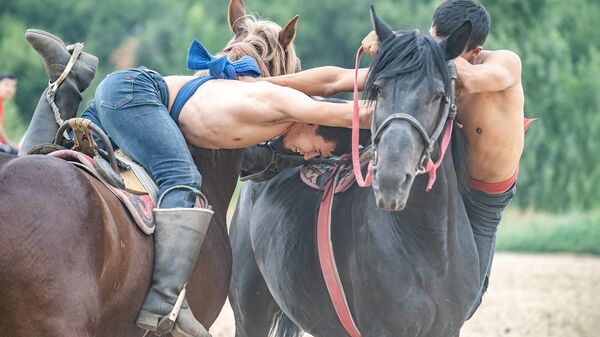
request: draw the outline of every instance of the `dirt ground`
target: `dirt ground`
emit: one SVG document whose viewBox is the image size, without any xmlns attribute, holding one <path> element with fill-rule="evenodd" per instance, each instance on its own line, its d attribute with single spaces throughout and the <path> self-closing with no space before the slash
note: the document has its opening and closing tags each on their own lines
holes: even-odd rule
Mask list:
<svg viewBox="0 0 600 337">
<path fill-rule="evenodd" d="M 495 258 L 490 287 L 481 306 L 473 318 L 466 323 L 460 337 L 518 337 L 522 336 L 533 337 L 600 337 L 600 257 L 568 255 L 542 255 L 498 253 Z M 233 337 L 235 329 L 233 315 L 228 303 L 210 331 L 214 337 Z"/>
</svg>

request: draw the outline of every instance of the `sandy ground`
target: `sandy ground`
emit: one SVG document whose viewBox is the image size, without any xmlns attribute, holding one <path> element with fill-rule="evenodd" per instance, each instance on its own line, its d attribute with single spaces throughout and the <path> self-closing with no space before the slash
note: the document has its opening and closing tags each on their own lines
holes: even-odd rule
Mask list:
<svg viewBox="0 0 600 337">
<path fill-rule="evenodd" d="M 517 337 L 521 336 L 538 337 L 600 337 L 600 257 L 565 255 L 538 255 L 501 253 L 496 255 L 490 288 L 484 298 L 484 302 L 472 319 L 465 324 L 460 337 Z M 233 314 L 230 307 L 227 303 L 217 321 L 210 330 L 214 337 L 233 337 L 235 332 Z"/>
</svg>

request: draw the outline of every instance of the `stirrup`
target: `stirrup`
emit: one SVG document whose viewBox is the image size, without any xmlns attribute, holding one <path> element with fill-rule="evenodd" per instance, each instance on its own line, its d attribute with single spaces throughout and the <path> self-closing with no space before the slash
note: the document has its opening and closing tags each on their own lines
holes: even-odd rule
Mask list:
<svg viewBox="0 0 600 337">
<path fill-rule="evenodd" d="M 185 283 L 170 313 L 166 316 L 159 320 L 155 334 L 159 336 L 170 332 L 173 328 L 181 307 L 186 294 L 186 287 L 187 283 Z"/>
<path fill-rule="evenodd" d="M 63 72 L 56 81 L 53 82 L 49 81 L 47 94 L 46 95 L 46 99 L 54 112 L 54 116 L 56 121 L 59 126 L 63 124 L 64 122 L 60 115 L 60 112 L 54 101 L 55 101 L 55 96 L 59 86 L 66 78 L 70 72 L 76 61 L 79 57 L 83 49 L 84 45 L 81 43 L 77 43 L 68 47 L 72 47 L 72 54 Z"/>
</svg>

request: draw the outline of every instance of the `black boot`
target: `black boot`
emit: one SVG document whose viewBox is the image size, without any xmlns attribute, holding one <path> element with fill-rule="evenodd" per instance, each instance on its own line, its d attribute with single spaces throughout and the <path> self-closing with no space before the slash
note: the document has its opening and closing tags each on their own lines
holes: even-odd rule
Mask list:
<svg viewBox="0 0 600 337">
<path fill-rule="evenodd" d="M 166 208 L 168 209 L 154 209 L 154 215 L 156 226 L 154 237 L 155 254 L 151 288 L 135 323 L 141 328 L 152 331 L 159 335 L 171 332 L 174 337 L 209 337 L 210 335 L 203 325 L 195 319 L 182 291 L 192 272 L 214 211 L 203 208 Z M 184 300 L 179 311 L 173 309 L 179 300 Z"/>
<path fill-rule="evenodd" d="M 90 84 L 94 76 L 99 60 L 93 55 L 81 52 L 75 61 L 70 71 L 64 80 L 59 85 L 54 95 L 54 102 L 60 112 L 60 117 L 64 120 L 75 117 L 82 98 L 81 94 Z M 30 29 L 26 33 L 26 38 L 33 48 L 39 53 L 43 60 L 47 74 L 51 83 L 55 82 L 65 70 L 71 58 L 75 46 L 67 47 L 61 39 L 49 33 L 40 30 Z M 47 100 L 48 88 L 44 92 L 39 101 L 30 124 L 22 142 L 19 153 L 24 155 L 34 146 L 52 141 L 59 127 L 55 117 L 54 112 Z"/>
</svg>

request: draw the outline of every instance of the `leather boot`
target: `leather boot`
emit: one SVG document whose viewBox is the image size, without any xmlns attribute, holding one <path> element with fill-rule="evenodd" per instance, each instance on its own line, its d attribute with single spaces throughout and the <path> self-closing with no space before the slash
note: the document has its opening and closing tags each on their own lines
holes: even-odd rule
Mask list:
<svg viewBox="0 0 600 337">
<path fill-rule="evenodd" d="M 212 216 L 213 211 L 205 208 L 167 208 L 167 209 L 154 209 L 154 216 L 156 227 L 154 238 L 155 254 L 151 288 L 139 313 L 136 322 L 141 329 L 154 331 L 158 336 L 169 332 L 176 337 L 206 337 L 211 336 L 201 323 L 196 320 L 186 300 L 184 300 L 175 320 L 169 320 L 175 305 L 182 292 L 184 286 L 190 277 L 198 256 Z"/>
<path fill-rule="evenodd" d="M 93 55 L 82 52 L 77 59 L 68 75 L 60 85 L 55 95 L 55 102 L 63 120 L 75 117 L 82 98 L 81 94 L 90 84 L 94 76 L 99 60 Z M 26 33 L 27 40 L 42 58 L 50 82 L 56 81 L 64 71 L 71 57 L 72 47 L 67 47 L 61 39 L 49 33 L 40 30 L 28 29 Z M 59 127 L 55 119 L 53 111 L 46 98 L 48 90 L 47 88 L 40 98 L 32 119 L 21 145 L 19 154 L 25 154 L 33 147 L 40 144 L 52 142 Z"/>
</svg>

